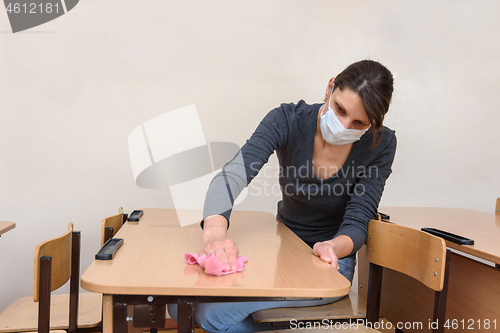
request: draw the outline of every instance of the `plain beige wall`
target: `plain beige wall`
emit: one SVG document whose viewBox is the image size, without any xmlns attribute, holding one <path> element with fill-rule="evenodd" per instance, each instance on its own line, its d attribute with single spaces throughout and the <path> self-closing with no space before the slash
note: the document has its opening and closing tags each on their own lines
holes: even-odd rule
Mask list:
<svg viewBox="0 0 500 333">
<path fill-rule="evenodd" d="M 500 195 L 500 155 L 498 151 L 500 114 L 497 109 L 500 101 L 500 4 L 496 1 L 372 1 L 219 1 L 186 0 L 164 1 L 114 1 L 84 0 L 70 12 L 52 22 L 12 35 L 6 13 L 0 9 L 0 220 L 15 220 L 17 227 L 0 238 L 0 311 L 15 299 L 32 293 L 33 250 L 39 242 L 63 233 L 69 221 L 82 233 L 82 272 L 88 267 L 100 245 L 100 221 L 123 206 L 127 212 L 140 207 L 173 207 L 169 191 L 141 189 L 135 185 L 128 155 L 127 139 L 131 131 L 145 121 L 171 110 L 195 103 L 198 109 L 207 140 L 243 143 L 268 111 L 283 102 L 295 102 L 302 99 L 310 103 L 321 101 L 329 79 L 352 62 L 366 58 L 380 61 L 393 71 L 396 80 L 393 102 L 385 124 L 398 132 L 398 149 L 395 163 L 383 197 L 382 205 L 459 207 L 492 213 L 495 199 Z M 251 194 L 240 208 L 275 212 L 277 197 Z"/>
</svg>

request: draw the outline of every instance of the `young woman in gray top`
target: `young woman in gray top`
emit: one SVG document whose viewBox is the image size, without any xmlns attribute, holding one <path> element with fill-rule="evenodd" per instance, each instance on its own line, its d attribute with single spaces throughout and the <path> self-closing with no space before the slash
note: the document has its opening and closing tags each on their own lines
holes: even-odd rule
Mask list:
<svg viewBox="0 0 500 333">
<path fill-rule="evenodd" d="M 328 83 L 323 104 L 308 105 L 303 101 L 293 104 L 284 104 L 268 113 L 240 151 L 213 180 L 205 200 L 201 255 L 215 254 L 225 265 L 227 270 L 235 270 L 238 248 L 235 242 L 227 237 L 227 233 L 233 201 L 258 173 L 275 150 L 280 164 L 279 181 L 283 199 L 278 203 L 277 217 L 313 249 L 313 254 L 337 269 L 347 278 L 352 281 L 355 263 L 355 254 L 366 240 L 368 221 L 376 216 L 378 205 L 387 179 L 390 174 L 396 148 L 395 132 L 382 125 L 384 117 L 388 110 L 393 90 L 393 77 L 389 70 L 376 61 L 364 60 L 351 65 Z M 250 314 L 258 310 L 275 307 L 316 305 L 334 302 L 336 298 L 311 301 L 295 301 L 198 304 L 195 310 L 195 320 L 206 332 L 253 332 L 270 328 L 265 324 L 254 324 Z M 172 317 L 176 317 L 176 306 L 169 306 Z"/>
</svg>

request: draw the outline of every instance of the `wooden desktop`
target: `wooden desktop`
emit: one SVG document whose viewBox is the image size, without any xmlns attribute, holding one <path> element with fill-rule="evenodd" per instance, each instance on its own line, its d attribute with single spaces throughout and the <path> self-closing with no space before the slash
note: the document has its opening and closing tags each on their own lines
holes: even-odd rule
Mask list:
<svg viewBox="0 0 500 333">
<path fill-rule="evenodd" d="M 218 277 L 207 275 L 198 265 L 189 265 L 183 260 L 186 252 L 197 253 L 201 246 L 201 230 L 198 223 L 180 228 L 175 209 L 144 209 L 144 214 L 139 223 L 126 223 L 114 237 L 124 239 L 124 243 L 112 260 L 106 261 L 95 260 L 82 276 L 81 283 L 84 289 L 105 294 L 105 301 L 103 322 L 105 330 L 109 332 L 112 311 L 113 313 L 113 332 L 125 332 L 126 304 L 144 304 L 152 306 L 177 302 L 179 307 L 179 332 L 192 332 L 193 326 L 192 310 L 197 302 L 292 299 L 299 298 L 317 298 L 342 296 L 350 293 L 350 282 L 335 269 L 312 254 L 312 250 L 290 230 L 269 213 L 244 211 L 233 211 L 231 219 L 231 226 L 227 235 L 237 242 L 241 255 L 247 256 L 249 260 L 242 272 Z"/>
</svg>

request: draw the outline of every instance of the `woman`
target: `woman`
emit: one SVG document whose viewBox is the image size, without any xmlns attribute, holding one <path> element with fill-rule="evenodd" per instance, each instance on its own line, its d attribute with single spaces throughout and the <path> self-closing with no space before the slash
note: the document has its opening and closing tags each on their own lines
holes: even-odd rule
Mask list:
<svg viewBox="0 0 500 333">
<path fill-rule="evenodd" d="M 313 254 L 332 265 L 351 281 L 354 274 L 355 254 L 366 240 L 368 221 L 376 216 L 378 205 L 387 179 L 390 174 L 396 148 L 395 132 L 382 126 L 383 120 L 388 110 L 393 90 L 393 76 L 380 62 L 364 60 L 351 65 L 328 83 L 323 104 L 308 105 L 303 101 L 293 104 L 284 104 L 268 113 L 251 137 L 236 155 L 213 180 L 208 190 L 205 203 L 201 255 L 214 253 L 224 264 L 227 270 L 235 270 L 238 248 L 235 242 L 226 237 L 233 200 L 257 174 L 275 150 L 280 164 L 280 184 L 282 199 L 278 204 L 277 217 L 313 249 Z M 329 303 L 339 298 L 308 301 L 295 301 L 198 304 L 195 313 L 196 322 L 207 332 L 253 332 L 270 328 L 267 324 L 255 324 L 250 314 L 258 310 L 269 308 L 317 305 Z M 169 306 L 171 317 L 176 318 L 176 306 Z"/>
</svg>

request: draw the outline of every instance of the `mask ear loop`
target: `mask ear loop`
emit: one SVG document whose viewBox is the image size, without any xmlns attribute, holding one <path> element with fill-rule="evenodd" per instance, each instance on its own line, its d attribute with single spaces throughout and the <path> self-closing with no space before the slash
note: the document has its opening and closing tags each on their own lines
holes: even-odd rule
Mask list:
<svg viewBox="0 0 500 333">
<path fill-rule="evenodd" d="M 324 105 L 322 115 L 323 115 L 327 112 L 330 107 L 331 95 L 332 97 L 335 86 L 335 82 L 332 86 L 331 92 L 327 100 Z"/>
</svg>

